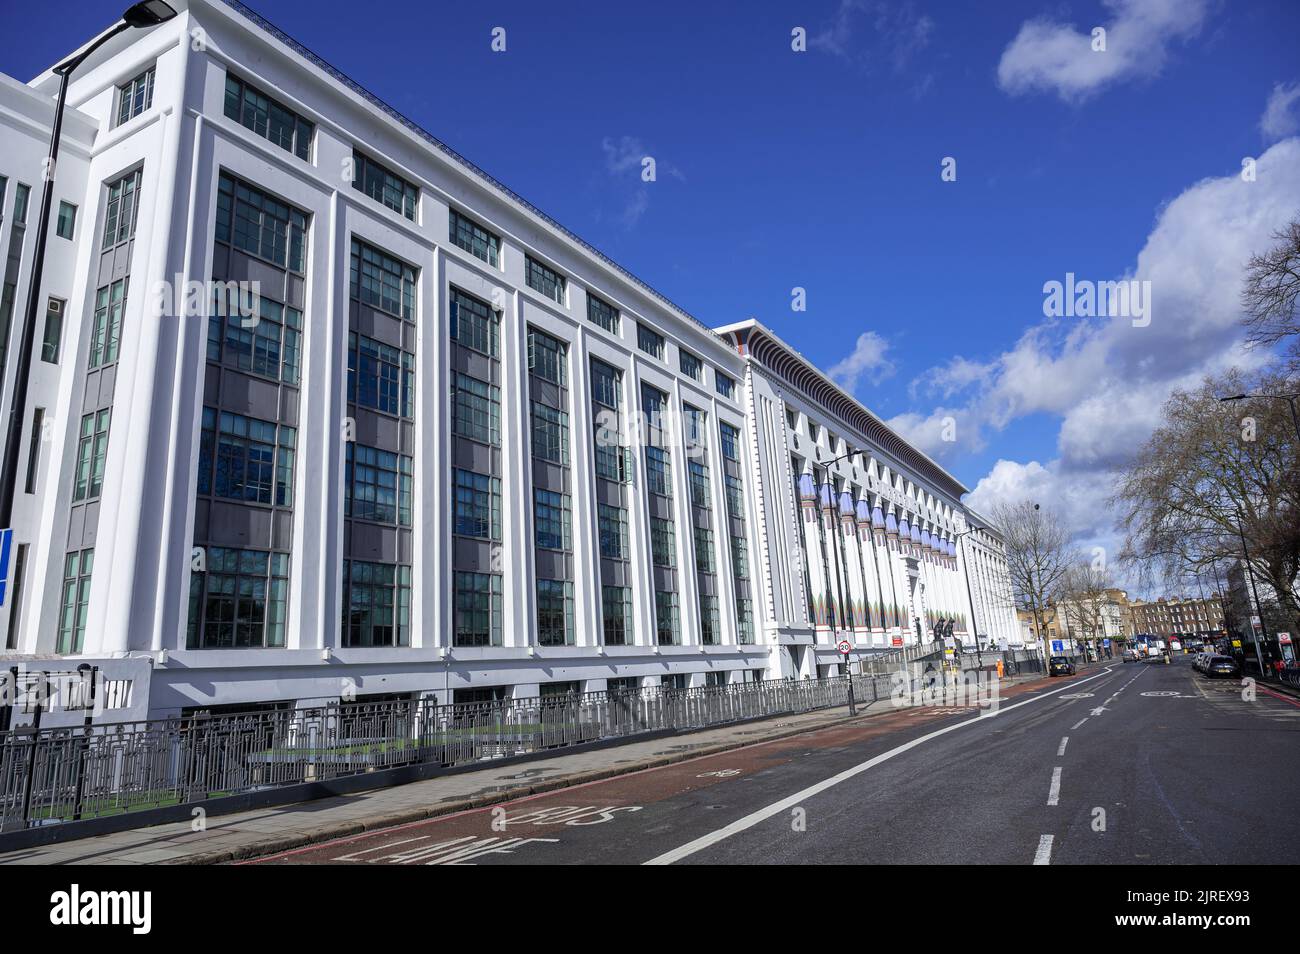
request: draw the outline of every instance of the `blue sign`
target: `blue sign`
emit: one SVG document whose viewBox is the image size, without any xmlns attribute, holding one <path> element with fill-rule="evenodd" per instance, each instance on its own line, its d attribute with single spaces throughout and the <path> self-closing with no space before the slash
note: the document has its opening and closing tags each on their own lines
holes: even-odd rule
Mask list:
<svg viewBox="0 0 1300 954">
<path fill-rule="evenodd" d="M 1105 638 L 1103 641 L 1103 646 L 1107 648 L 1111 647 L 1111 639 Z"/>
<path fill-rule="evenodd" d="M 11 528 L 0 530 L 0 606 L 3 606 L 7 595 L 7 586 L 10 570 L 10 557 L 13 532 Z"/>
<path fill-rule="evenodd" d="M 1064 650 L 1064 645 L 1062 640 L 1051 640 L 1052 652 L 1057 653 L 1062 653 Z"/>
</svg>

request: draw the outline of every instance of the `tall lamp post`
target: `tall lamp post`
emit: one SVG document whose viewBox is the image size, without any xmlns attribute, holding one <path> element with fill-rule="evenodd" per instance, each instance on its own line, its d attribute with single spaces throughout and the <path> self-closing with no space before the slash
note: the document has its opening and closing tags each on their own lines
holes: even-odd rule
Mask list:
<svg viewBox="0 0 1300 954">
<path fill-rule="evenodd" d="M 977 652 L 977 663 L 982 669 L 982 653 L 980 647 L 978 629 L 974 611 L 973 598 L 970 581 L 970 573 L 971 567 L 964 554 L 964 536 L 982 528 L 973 525 L 956 535 L 959 544 L 962 548 L 962 558 L 965 571 L 964 575 L 968 594 L 968 602 L 971 613 L 971 625 L 974 630 L 974 640 Z"/>
<path fill-rule="evenodd" d="M 0 529 L 11 528 L 21 445 L 21 437 L 29 384 L 32 351 L 39 307 L 49 220 L 63 116 L 70 77 L 75 69 L 106 42 L 126 30 L 150 28 L 174 18 L 177 12 L 162 0 L 141 0 L 127 9 L 119 22 L 73 57 L 55 67 L 53 72 L 60 76 L 60 85 L 45 170 L 26 308 L 17 355 L 16 378 L 7 418 L 4 457 L 0 469 Z"/>
<path fill-rule="evenodd" d="M 1220 403 L 1233 402 L 1248 399 L 1261 399 L 1284 400 L 1289 404 L 1292 420 L 1298 437 L 1300 437 L 1300 413 L 1297 409 L 1297 402 L 1300 398 L 1300 393 L 1272 394 L 1243 393 L 1237 395 L 1222 397 L 1218 399 Z"/>
</svg>

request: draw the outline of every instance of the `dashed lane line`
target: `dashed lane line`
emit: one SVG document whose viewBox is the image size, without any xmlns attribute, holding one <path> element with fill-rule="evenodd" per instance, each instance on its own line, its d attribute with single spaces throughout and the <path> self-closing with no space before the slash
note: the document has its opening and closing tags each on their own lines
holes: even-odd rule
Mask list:
<svg viewBox="0 0 1300 954">
<path fill-rule="evenodd" d="M 1049 834 L 1045 834 L 1040 837 L 1040 841 L 1033 862 L 1034 865 L 1050 865 L 1051 854 L 1054 840 L 1054 836 Z"/>
<path fill-rule="evenodd" d="M 1069 736 L 1064 736 L 1061 741 L 1058 749 L 1057 756 L 1060 757 L 1065 754 L 1066 747 L 1069 741 Z"/>
<path fill-rule="evenodd" d="M 1058 766 L 1053 769 L 1047 802 L 1047 806 L 1057 806 L 1059 803 L 1060 790 L 1062 773 L 1062 767 Z"/>
</svg>

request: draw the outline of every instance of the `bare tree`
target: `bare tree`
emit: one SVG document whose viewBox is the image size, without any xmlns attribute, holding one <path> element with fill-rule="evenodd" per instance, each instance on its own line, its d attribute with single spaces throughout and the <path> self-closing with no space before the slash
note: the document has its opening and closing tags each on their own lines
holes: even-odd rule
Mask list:
<svg viewBox="0 0 1300 954">
<path fill-rule="evenodd" d="M 1043 615 L 1048 606 L 1059 594 L 1070 567 L 1077 560 L 1069 534 L 1059 513 L 1027 500 L 1016 504 L 997 504 L 989 512 L 990 520 L 1002 534 L 1006 550 L 1008 574 L 1017 608 L 1026 609 L 1032 613 L 1046 655 L 1046 635 L 1043 623 Z"/>
<path fill-rule="evenodd" d="M 1057 600 L 1057 607 L 1065 621 L 1066 629 L 1086 644 L 1091 643 L 1095 652 L 1098 643 L 1106 634 L 1106 622 L 1108 608 L 1112 601 L 1110 593 L 1112 579 L 1104 564 L 1095 561 L 1079 560 L 1067 568 Z"/>
<path fill-rule="evenodd" d="M 1295 384 L 1278 371 L 1264 371 L 1249 377 L 1237 369 L 1205 380 L 1196 391 L 1176 391 L 1164 406 L 1162 423 L 1139 452 L 1121 481 L 1115 499 L 1127 537 L 1122 559 L 1163 569 L 1170 574 L 1204 576 L 1220 564 L 1244 559 L 1248 550 L 1250 569 L 1274 588 L 1283 611 L 1300 626 L 1295 579 L 1300 569 L 1300 447 L 1286 403 L 1259 399 L 1220 404 L 1218 396 L 1245 392 L 1284 393 Z"/>
<path fill-rule="evenodd" d="M 1288 226 L 1273 234 L 1277 245 L 1266 253 L 1253 255 L 1247 264 L 1242 293 L 1243 321 L 1248 331 L 1247 338 L 1253 345 L 1269 348 L 1285 342 L 1296 367 L 1300 365 L 1300 311 L 1296 308 L 1300 302 L 1300 216 L 1290 222 Z"/>
</svg>

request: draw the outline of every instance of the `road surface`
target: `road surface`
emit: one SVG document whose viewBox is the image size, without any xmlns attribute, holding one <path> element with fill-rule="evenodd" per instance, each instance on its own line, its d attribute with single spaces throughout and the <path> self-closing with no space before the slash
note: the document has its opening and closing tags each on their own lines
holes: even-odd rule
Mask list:
<svg viewBox="0 0 1300 954">
<path fill-rule="evenodd" d="M 904 709 L 849 725 L 259 859 L 253 863 L 412 864 L 646 863 L 665 864 L 1170 864 L 1253 863 L 1290 855 L 1296 844 L 1279 845 L 1284 803 L 1300 786 L 1300 703 L 1261 690 L 1246 700 L 1238 680 L 1212 681 L 1193 671 L 1190 656 L 1169 664 L 1116 662 L 1083 670 L 1076 678 L 1045 679 L 1013 688 L 991 712 L 972 708 Z"/>
</svg>

